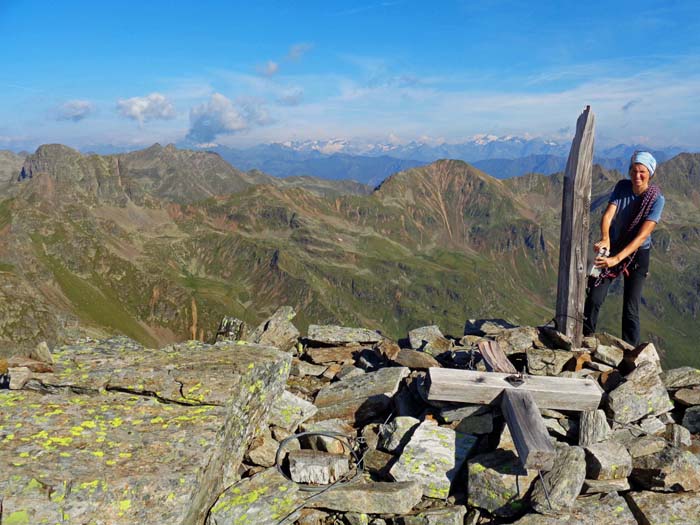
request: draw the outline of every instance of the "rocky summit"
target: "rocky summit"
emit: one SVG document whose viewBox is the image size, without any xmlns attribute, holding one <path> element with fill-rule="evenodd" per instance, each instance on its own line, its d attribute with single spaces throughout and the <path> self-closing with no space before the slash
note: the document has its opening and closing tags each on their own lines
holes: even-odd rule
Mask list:
<svg viewBox="0 0 700 525">
<path fill-rule="evenodd" d="M 84 339 L 52 348 L 44 344 L 29 352 L 19 352 L 0 362 L 0 457 L 4 468 L 0 483 L 0 524 L 232 524 L 366 525 L 560 524 L 576 522 L 600 525 L 627 524 L 695 523 L 700 499 L 700 453 L 695 396 L 700 371 L 689 367 L 663 370 L 652 342 L 633 348 L 607 333 L 585 338 L 581 348 L 549 326 L 532 327 L 486 319 L 466 322 L 467 335 L 447 336 L 435 325 L 414 328 L 412 334 L 423 334 L 420 345 L 409 336 L 397 342 L 363 327 L 314 324 L 305 333 L 294 326 L 295 310 L 285 306 L 255 328 L 229 317 L 214 344 L 190 341 L 152 350 L 124 336 L 96 340 Z M 518 372 L 498 388 L 535 393 L 535 412 L 518 422 L 501 410 L 503 396 L 487 399 L 478 389 L 504 375 L 493 370 L 492 352 L 497 350 Z M 553 462 L 543 471 L 526 466 L 523 426 L 540 419 Z M 474 390 L 463 390 L 463 402 L 441 401 L 435 393 L 442 371 L 479 377 Z M 598 392 L 596 406 L 567 405 L 564 390 L 559 391 L 555 409 L 549 408 L 544 384 L 589 386 Z M 406 351 L 423 353 L 431 359 L 406 358 Z"/>
</svg>

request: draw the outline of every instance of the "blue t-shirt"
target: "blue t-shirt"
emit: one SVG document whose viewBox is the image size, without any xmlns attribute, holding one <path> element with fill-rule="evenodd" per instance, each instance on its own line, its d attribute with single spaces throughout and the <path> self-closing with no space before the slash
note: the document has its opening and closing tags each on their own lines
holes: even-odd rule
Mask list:
<svg viewBox="0 0 700 525">
<path fill-rule="evenodd" d="M 610 227 L 610 232 L 611 246 L 614 246 L 625 234 L 629 225 L 634 219 L 641 201 L 643 197 L 635 195 L 632 190 L 632 182 L 629 180 L 621 180 L 616 185 L 609 199 L 609 203 L 613 204 L 617 206 L 616 212 Z M 649 215 L 645 220 L 650 220 L 658 223 L 660 219 L 665 202 L 664 196 L 660 194 L 652 206 Z M 641 245 L 640 249 L 648 249 L 651 245 L 651 235 Z"/>
</svg>

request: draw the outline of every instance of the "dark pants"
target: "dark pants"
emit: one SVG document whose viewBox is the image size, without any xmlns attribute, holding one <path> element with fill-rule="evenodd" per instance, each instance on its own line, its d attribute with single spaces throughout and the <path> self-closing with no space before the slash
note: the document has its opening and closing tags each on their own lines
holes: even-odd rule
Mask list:
<svg viewBox="0 0 700 525">
<path fill-rule="evenodd" d="M 622 321 L 622 339 L 635 346 L 639 344 L 640 334 L 639 309 L 643 288 L 649 268 L 650 249 L 643 250 L 639 249 L 632 264 L 628 269 L 629 275 L 624 276 L 624 287 Z M 583 332 L 585 336 L 595 333 L 599 312 L 607 294 L 609 288 L 614 279 L 605 279 L 596 287 L 592 286 L 595 279 L 589 278 L 587 294 L 584 310 L 584 321 Z"/>
</svg>

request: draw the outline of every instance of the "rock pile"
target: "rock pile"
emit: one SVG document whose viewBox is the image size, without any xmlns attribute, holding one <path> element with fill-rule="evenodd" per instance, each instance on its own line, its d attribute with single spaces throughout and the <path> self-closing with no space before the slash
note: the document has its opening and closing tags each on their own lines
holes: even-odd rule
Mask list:
<svg viewBox="0 0 700 525">
<path fill-rule="evenodd" d="M 685 368 L 663 371 L 652 343 L 633 348 L 607 333 L 584 339 L 581 349 L 550 327 L 518 327 L 499 320 L 468 321 L 462 338 L 444 336 L 436 325 L 412 330 L 400 345 L 368 329 L 311 325 L 304 337 L 293 325 L 294 310 L 285 307 L 249 333 L 242 321 L 227 319 L 214 346 L 191 342 L 151 351 L 123 338 L 63 348 L 8 362 L 12 390 L 1 391 L 0 456 L 9 466 L 7 480 L 0 479 L 3 522 L 25 523 L 161 523 L 347 525 L 454 525 L 487 523 L 562 524 L 577 521 L 585 524 L 696 523 L 700 503 L 700 458 L 696 434 L 700 431 L 700 370 Z M 477 344 L 495 340 L 514 366 L 526 374 L 595 379 L 604 392 L 600 408 L 586 412 L 540 409 L 556 455 L 552 469 L 541 473 L 523 468 L 499 406 L 435 401 L 428 398 L 431 367 L 487 371 Z"/>
</svg>

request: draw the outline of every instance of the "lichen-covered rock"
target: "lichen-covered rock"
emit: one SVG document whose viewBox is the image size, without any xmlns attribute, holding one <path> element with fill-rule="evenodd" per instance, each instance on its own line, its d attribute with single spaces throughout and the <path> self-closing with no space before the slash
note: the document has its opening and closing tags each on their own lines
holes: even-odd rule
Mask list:
<svg viewBox="0 0 700 525">
<path fill-rule="evenodd" d="M 543 479 L 546 486 L 545 490 L 540 479 L 535 480 L 531 498 L 531 505 L 538 512 L 545 514 L 558 514 L 564 512 L 568 512 L 581 492 L 586 473 L 586 463 L 584 450 L 576 446 L 569 446 L 559 443 L 556 448 L 557 453 L 552 470 L 543 474 Z"/>
<path fill-rule="evenodd" d="M 271 346 L 275 347 L 284 352 L 293 351 L 297 343 L 300 334 L 297 328 L 293 325 L 291 321 L 296 315 L 295 310 L 289 306 L 282 306 L 271 317 L 264 321 L 250 334 L 249 338 L 250 342 Z"/>
<path fill-rule="evenodd" d="M 690 491 L 700 491 L 700 459 L 690 451 L 669 446 L 659 452 L 633 459 L 633 471 L 630 479 L 634 481 L 640 486 L 650 490 L 667 492 Z"/>
<path fill-rule="evenodd" d="M 573 359 L 575 359 L 575 355 L 571 351 L 535 348 L 531 348 L 527 352 L 528 372 L 533 375 L 557 375 L 562 372 L 563 368 Z"/>
<path fill-rule="evenodd" d="M 378 447 L 382 450 L 391 453 L 399 452 L 408 440 L 410 433 L 421 423 L 418 419 L 411 417 L 397 417 L 382 427 L 379 437 Z"/>
<path fill-rule="evenodd" d="M 700 514 L 700 494 L 694 493 L 662 493 L 646 491 L 644 492 L 631 492 L 626 494 L 626 498 L 639 523 L 648 524 L 694 525 L 698 523 L 698 518 Z"/>
<path fill-rule="evenodd" d="M 665 371 L 661 374 L 661 378 L 667 389 L 688 388 L 698 386 L 700 386 L 700 369 L 686 366 Z"/>
<path fill-rule="evenodd" d="M 452 345 L 451 341 L 444 337 L 438 326 L 432 325 L 422 327 L 412 330 L 408 334 L 411 348 L 415 350 L 421 350 L 430 355 L 438 355 L 451 349 Z"/>
<path fill-rule="evenodd" d="M 335 418 L 341 418 L 353 422 L 363 422 L 385 412 L 390 406 L 392 397 L 397 391 L 402 379 L 410 373 L 410 369 L 403 367 L 389 367 L 359 376 L 353 377 L 328 385 L 319 391 L 314 403 L 319 410 L 312 419 L 317 421 Z"/>
<path fill-rule="evenodd" d="M 382 335 L 375 331 L 362 328 L 357 328 L 329 325 L 317 325 L 311 324 L 308 328 L 307 340 L 315 343 L 345 345 L 355 343 L 361 344 L 372 343 L 377 343 L 385 339 Z"/>
<path fill-rule="evenodd" d="M 594 410 L 581 412 L 579 422 L 579 437 L 578 444 L 583 447 L 599 442 L 607 440 L 611 432 L 606 416 L 603 410 Z"/>
<path fill-rule="evenodd" d="M 346 512 L 374 514 L 407 514 L 421 501 L 422 491 L 420 484 L 414 481 L 404 482 L 382 482 L 354 483 L 334 488 L 315 497 L 308 502 L 308 506 Z"/>
<path fill-rule="evenodd" d="M 577 498 L 569 512 L 558 516 L 544 516 L 536 514 L 529 514 L 518 520 L 512 525 L 570 525 L 574 523 L 578 525 L 639 525 L 629 507 L 623 498 L 616 493 L 602 494 L 596 494 Z M 650 523 L 666 523 L 662 521 Z"/>
<path fill-rule="evenodd" d="M 586 478 L 598 480 L 605 479 L 607 480 L 627 478 L 632 470 L 632 458 L 626 448 L 621 444 L 612 440 L 596 443 L 589 445 L 585 448 L 587 465 Z"/>
<path fill-rule="evenodd" d="M 506 355 L 511 355 L 517 353 L 524 353 L 535 347 L 540 348 L 546 346 L 540 339 L 537 329 L 530 327 L 519 327 L 505 330 L 498 334 L 495 338 Z"/>
<path fill-rule="evenodd" d="M 270 409 L 269 420 L 270 424 L 278 426 L 292 432 L 296 430 L 298 426 L 314 415 L 318 411 L 314 404 L 299 397 L 285 390 L 277 401 Z"/>
<path fill-rule="evenodd" d="M 206 523 L 210 525 L 259 524 L 276 524 L 287 518 L 283 523 L 292 524 L 295 516 L 294 511 L 303 504 L 307 496 L 300 492 L 297 485 L 283 476 L 274 468 L 269 468 L 251 477 L 240 481 L 227 488 L 218 498 L 209 513 Z M 180 520 L 172 521 L 157 520 L 151 523 L 180 523 Z"/>
<path fill-rule="evenodd" d="M 481 508 L 495 515 L 503 517 L 512 517 L 522 513 L 527 507 L 524 497 L 538 472 L 523 469 L 517 456 L 513 451 L 498 449 L 492 452 L 473 457 L 468 462 L 467 500 L 470 506 Z"/>
<path fill-rule="evenodd" d="M 598 345 L 595 350 L 593 357 L 600 362 L 616 368 L 622 362 L 624 355 L 623 350 L 616 346 Z"/>
<path fill-rule="evenodd" d="M 673 405 L 653 363 L 644 362 L 626 377 L 626 381 L 608 394 L 607 405 L 613 419 L 621 423 L 630 423 L 651 415 L 657 415 L 673 410 Z"/>
<path fill-rule="evenodd" d="M 408 443 L 404 448 L 403 452 L 389 472 L 397 481 L 405 481 L 416 480 L 421 484 L 423 492 L 426 496 L 434 498 L 445 498 L 449 493 L 451 484 L 466 458 L 474 446 L 477 440 L 475 436 L 460 434 L 448 428 L 440 427 L 433 421 L 426 420 L 414 431 Z"/>
<path fill-rule="evenodd" d="M 26 514 L 30 523 L 91 523 L 98 519 L 106 523 L 192 523 L 203 520 L 216 495 L 237 479 L 239 466 L 248 443 L 264 422 L 270 406 L 282 392 L 289 372 L 290 356 L 268 347 L 227 344 L 213 346 L 191 342 L 151 351 L 123 337 L 94 343 L 60 348 L 54 352 L 55 374 L 35 374 L 25 387 L 34 389 L 0 393 L 0 463 L 4 465 L 0 483 L 0 494 L 4 507 L 4 520 L 13 513 Z M 46 504 L 36 505 L 34 488 L 43 492 Z"/>
</svg>

